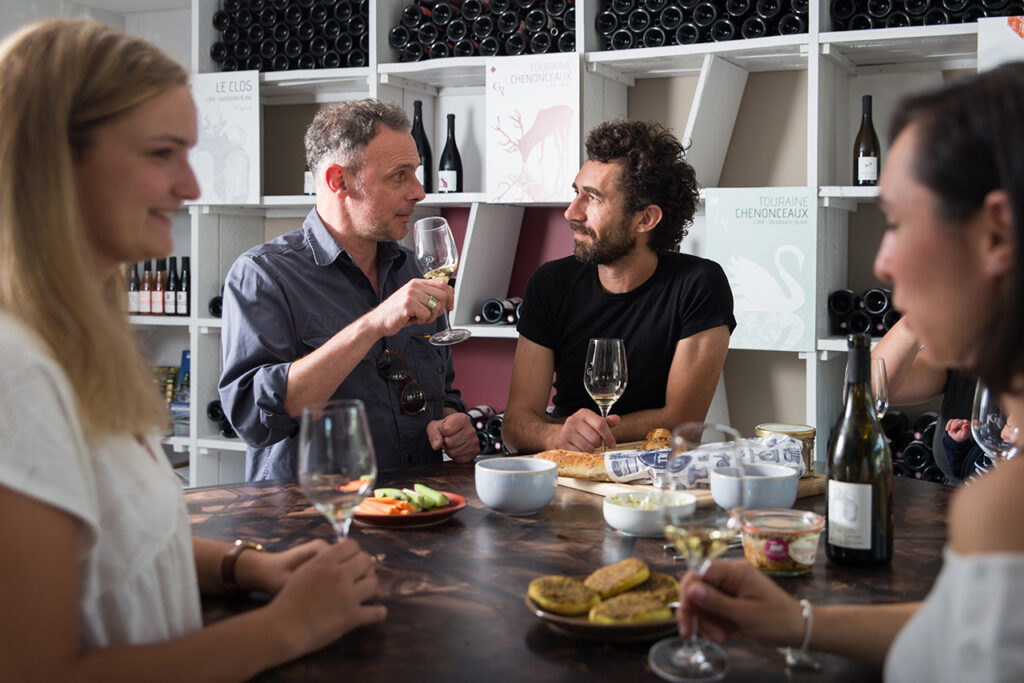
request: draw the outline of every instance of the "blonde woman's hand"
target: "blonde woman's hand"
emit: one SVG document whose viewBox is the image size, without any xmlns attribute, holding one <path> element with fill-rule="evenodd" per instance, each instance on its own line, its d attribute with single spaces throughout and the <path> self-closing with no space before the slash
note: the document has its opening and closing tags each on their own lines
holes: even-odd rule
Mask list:
<svg viewBox="0 0 1024 683">
<path fill-rule="evenodd" d="M 376 559 L 361 550 L 355 541 L 347 539 L 332 545 L 324 545 L 318 549 L 315 555 L 302 563 L 292 572 L 276 597 L 267 608 L 275 612 L 274 622 L 280 624 L 283 636 L 291 642 L 294 657 L 323 647 L 350 631 L 361 626 L 384 621 L 388 610 L 381 604 L 366 604 L 379 595 L 379 582 L 374 570 Z"/>
<path fill-rule="evenodd" d="M 301 544 L 280 552 L 243 552 L 238 558 L 236 565 L 236 576 L 238 583 L 246 589 L 262 591 L 271 594 L 277 594 L 296 570 L 329 546 L 326 541 L 318 539 Z"/>
</svg>

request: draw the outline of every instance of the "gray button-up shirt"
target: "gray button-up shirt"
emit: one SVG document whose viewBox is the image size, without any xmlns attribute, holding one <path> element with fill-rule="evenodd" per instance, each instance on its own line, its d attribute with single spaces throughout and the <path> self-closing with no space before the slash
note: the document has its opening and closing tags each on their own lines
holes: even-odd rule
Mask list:
<svg viewBox="0 0 1024 683">
<path fill-rule="evenodd" d="M 245 252 L 230 269 L 224 286 L 222 343 L 223 367 L 219 391 L 225 414 L 241 438 L 247 443 L 246 478 L 251 481 L 297 476 L 298 421 L 284 411 L 289 365 L 319 347 L 339 331 L 372 309 L 411 279 L 421 276 L 411 251 L 393 242 L 378 244 L 378 298 L 366 276 L 330 235 L 314 208 L 299 229 Z M 397 469 L 441 461 L 440 453 L 430 447 L 426 433 L 427 422 L 443 418 L 443 406 L 466 411 L 459 392 L 451 387 L 454 378 L 450 348 L 432 346 L 425 337 L 444 326 L 441 318 L 429 325 L 412 325 L 378 342 L 338 387 L 333 398 L 359 398 L 365 403 L 379 469 Z M 405 415 L 398 405 L 404 382 L 382 378 L 376 368 L 376 360 L 386 348 L 399 353 L 427 395 L 427 411 L 414 415 Z"/>
</svg>

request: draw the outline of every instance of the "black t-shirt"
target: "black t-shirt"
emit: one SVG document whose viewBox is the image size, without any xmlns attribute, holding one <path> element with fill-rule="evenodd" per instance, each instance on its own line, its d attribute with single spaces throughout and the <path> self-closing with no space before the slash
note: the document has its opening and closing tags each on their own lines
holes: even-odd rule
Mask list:
<svg viewBox="0 0 1024 683">
<path fill-rule="evenodd" d="M 975 381 L 969 379 L 956 370 L 950 368 L 947 372 L 947 378 L 932 445 L 934 460 L 946 476 L 947 480 L 954 482 L 973 472 L 973 461 L 977 459 L 979 453 L 973 453 L 969 463 L 961 462 L 969 452 L 969 448 L 957 449 L 962 452 L 949 452 L 944 441 L 946 422 L 951 419 L 970 419 L 971 415 L 976 385 Z M 974 445 L 973 436 L 966 443 Z"/>
<path fill-rule="evenodd" d="M 660 254 L 656 270 L 648 280 L 628 293 L 610 294 L 601 287 L 596 266 L 583 264 L 572 256 L 546 263 L 536 270 L 528 282 L 520 311 L 519 333 L 534 342 L 554 351 L 555 416 L 565 417 L 584 407 L 597 411 L 597 407 L 584 388 L 583 375 L 589 338 L 598 337 L 623 338 L 626 347 L 628 381 L 624 394 L 613 406 L 611 412 L 619 415 L 664 407 L 668 374 L 678 341 L 705 330 L 726 324 L 731 332 L 735 327 L 732 292 L 723 270 L 716 262 L 686 254 Z"/>
</svg>

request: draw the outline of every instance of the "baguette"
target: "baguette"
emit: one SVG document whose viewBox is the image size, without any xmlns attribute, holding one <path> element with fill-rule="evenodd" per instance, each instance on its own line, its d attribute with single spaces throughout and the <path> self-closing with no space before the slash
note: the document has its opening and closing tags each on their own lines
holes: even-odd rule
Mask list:
<svg viewBox="0 0 1024 683">
<path fill-rule="evenodd" d="M 642 446 L 644 450 L 651 450 L 670 447 L 672 434 L 669 430 L 662 428 L 657 428 L 648 433 Z"/>
<path fill-rule="evenodd" d="M 557 449 L 542 452 L 532 456 L 554 462 L 558 465 L 558 475 L 566 477 L 596 481 L 611 481 L 605 467 L 603 454 L 588 453 Z"/>
</svg>

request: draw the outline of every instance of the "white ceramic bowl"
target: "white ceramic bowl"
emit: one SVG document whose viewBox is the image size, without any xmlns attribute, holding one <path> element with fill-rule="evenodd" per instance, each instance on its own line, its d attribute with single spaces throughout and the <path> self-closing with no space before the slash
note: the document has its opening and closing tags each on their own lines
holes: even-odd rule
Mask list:
<svg viewBox="0 0 1024 683">
<path fill-rule="evenodd" d="M 744 495 L 743 506 L 747 509 L 780 508 L 791 508 L 796 501 L 799 475 L 798 471 L 785 465 L 759 464 L 744 465 Z M 715 503 L 729 510 L 737 504 L 739 484 L 734 468 L 720 468 L 710 471 L 710 488 Z"/>
<path fill-rule="evenodd" d="M 475 467 L 475 483 L 478 496 L 485 505 L 496 512 L 514 516 L 533 515 L 552 501 L 557 487 L 557 464 L 551 461 L 529 457 L 500 457 L 478 461 Z"/>
<path fill-rule="evenodd" d="M 603 508 L 604 518 L 609 525 L 625 534 L 646 537 L 662 537 L 661 514 L 657 491 L 648 493 L 619 493 L 604 497 Z M 673 498 L 676 504 L 689 508 L 689 512 L 681 512 L 684 516 L 693 512 L 696 508 L 696 497 L 689 493 L 675 492 Z"/>
</svg>

